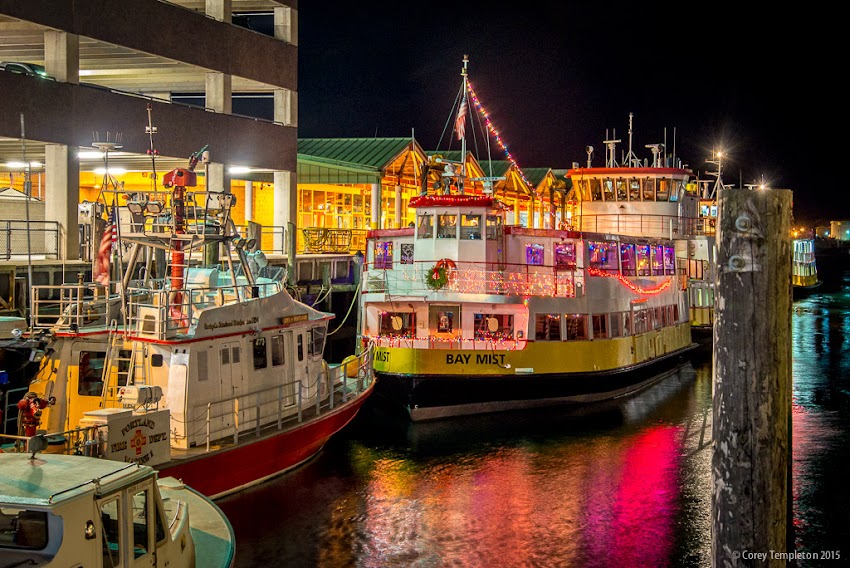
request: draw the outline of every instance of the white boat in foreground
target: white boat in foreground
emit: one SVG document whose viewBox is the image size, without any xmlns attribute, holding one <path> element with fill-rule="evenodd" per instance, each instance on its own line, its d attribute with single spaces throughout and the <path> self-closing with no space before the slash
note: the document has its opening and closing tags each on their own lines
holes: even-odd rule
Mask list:
<svg viewBox="0 0 850 568">
<path fill-rule="evenodd" d="M 288 293 L 283 269 L 272 267 L 236 229 L 230 214 L 235 200 L 230 193 L 199 190 L 194 169 L 201 151 L 191 157 L 188 168 L 173 169 L 162 177 L 162 185 L 141 192 L 106 178 L 102 189 L 103 209 L 110 213 L 92 281 L 33 287 L 33 330 L 48 337 L 40 371 L 29 388 L 42 399 L 55 398 L 56 405 L 44 409 L 39 431 L 65 441 L 65 451 L 154 466 L 163 475 L 176 477 L 210 498 L 217 498 L 261 482 L 302 464 L 319 452 L 327 441 L 353 419 L 374 388 L 368 351 L 342 365 L 331 365 L 322 358 L 332 315 L 299 302 Z M 110 226 L 116 234 L 110 246 Z M 208 258 L 220 255 L 220 263 Z"/>
<path fill-rule="evenodd" d="M 9 568 L 25 566 L 107 568 L 135 566 L 181 568 L 230 568 L 235 560 L 235 536 L 231 525 L 224 513 L 210 500 L 173 478 L 158 479 L 156 471 L 149 466 L 81 456 L 38 453 L 0 453 L 0 567 Z M 44 446 L 47 441 L 39 437 Z"/>
</svg>

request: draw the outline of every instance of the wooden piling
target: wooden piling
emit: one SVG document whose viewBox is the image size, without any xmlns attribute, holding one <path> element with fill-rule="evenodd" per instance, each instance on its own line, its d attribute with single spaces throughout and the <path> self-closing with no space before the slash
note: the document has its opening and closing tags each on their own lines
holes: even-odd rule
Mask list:
<svg viewBox="0 0 850 568">
<path fill-rule="evenodd" d="M 712 567 L 752 565 L 755 557 L 747 558 L 748 553 L 767 553 L 765 560 L 757 562 L 759 566 L 786 566 L 786 561 L 771 556 L 771 552 L 793 552 L 794 544 L 787 531 L 791 509 L 790 464 L 792 364 L 791 347 L 791 241 L 790 232 L 792 192 L 788 190 L 752 190 L 726 189 L 718 192 L 718 262 L 714 335 L 714 364 L 712 484 Z"/>
</svg>

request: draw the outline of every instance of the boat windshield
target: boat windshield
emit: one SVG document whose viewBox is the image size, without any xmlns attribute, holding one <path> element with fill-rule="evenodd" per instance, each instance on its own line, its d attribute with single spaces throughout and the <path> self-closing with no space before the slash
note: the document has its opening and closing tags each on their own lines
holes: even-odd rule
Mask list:
<svg viewBox="0 0 850 568">
<path fill-rule="evenodd" d="M 48 513 L 44 511 L 0 507 L 0 549 L 18 549 L 41 550 L 48 545 Z"/>
</svg>

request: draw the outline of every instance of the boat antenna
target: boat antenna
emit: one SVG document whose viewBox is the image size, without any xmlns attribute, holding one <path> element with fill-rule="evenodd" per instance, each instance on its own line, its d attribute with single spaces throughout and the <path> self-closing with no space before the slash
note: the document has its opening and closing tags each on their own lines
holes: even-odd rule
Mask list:
<svg viewBox="0 0 850 568">
<path fill-rule="evenodd" d="M 104 166 L 104 175 L 97 202 L 103 197 L 104 208 L 107 214 L 106 227 L 100 241 L 96 243 L 92 241 L 92 247 L 97 246 L 96 253 L 92 255 L 93 259 L 92 273 L 94 281 L 98 282 L 104 286 L 106 291 L 106 297 L 109 298 L 113 280 L 113 274 L 121 275 L 123 271 L 122 265 L 120 215 L 118 208 L 118 193 L 124 188 L 124 182 L 117 182 L 110 171 L 109 166 L 109 153 L 122 148 L 123 133 L 106 131 L 104 139 L 100 139 L 100 132 L 94 131 L 92 146 L 103 152 Z M 125 325 L 127 316 L 125 286 L 121 285 L 117 287 L 121 308 L 121 316 Z M 111 210 L 107 203 L 105 193 L 112 192 L 112 203 Z"/>
<path fill-rule="evenodd" d="M 722 161 L 723 155 L 722 151 L 717 151 L 712 153 L 712 159 L 706 161 L 709 163 L 717 166 L 717 172 L 707 172 L 707 175 L 716 176 L 715 182 L 707 199 L 713 199 L 717 194 L 718 190 L 724 188 L 721 175 L 722 173 Z"/>
<path fill-rule="evenodd" d="M 603 141 L 606 147 L 606 167 L 613 168 L 618 167 L 616 159 L 616 144 L 622 141 L 616 138 L 616 129 L 613 129 L 612 133 L 613 137 L 609 139 L 607 128 L 606 130 L 606 140 Z M 590 163 L 588 163 L 588 167 L 590 167 Z"/>
<path fill-rule="evenodd" d="M 628 154 L 625 162 L 627 165 L 627 167 L 639 167 L 640 163 L 633 151 L 633 113 L 629 113 L 628 143 Z"/>
<path fill-rule="evenodd" d="M 24 184 L 25 204 L 26 231 L 27 241 L 27 253 L 28 287 L 32 295 L 33 276 L 32 269 L 31 246 L 30 217 L 31 181 L 31 165 L 26 157 L 25 124 L 24 113 L 20 113 L 22 154 L 22 158 L 25 165 Z M 29 317 L 28 327 L 30 334 L 33 329 L 33 316 L 31 307 L 27 310 Z"/>
</svg>

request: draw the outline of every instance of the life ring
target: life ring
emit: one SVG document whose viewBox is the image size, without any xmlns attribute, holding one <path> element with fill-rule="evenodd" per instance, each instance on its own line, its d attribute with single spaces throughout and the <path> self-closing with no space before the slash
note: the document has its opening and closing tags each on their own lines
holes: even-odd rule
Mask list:
<svg viewBox="0 0 850 568">
<path fill-rule="evenodd" d="M 438 268 L 443 268 L 447 271 L 452 270 L 456 270 L 457 268 L 456 263 L 451 259 L 445 258 L 440 260 L 435 264 L 435 268 L 440 269 Z"/>
</svg>

